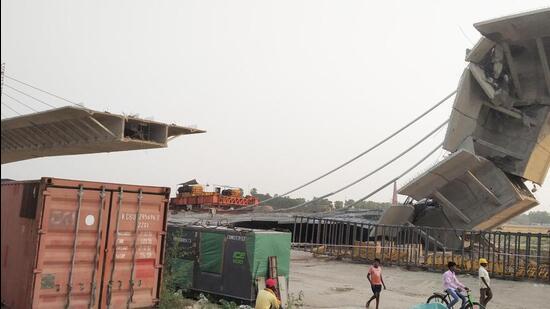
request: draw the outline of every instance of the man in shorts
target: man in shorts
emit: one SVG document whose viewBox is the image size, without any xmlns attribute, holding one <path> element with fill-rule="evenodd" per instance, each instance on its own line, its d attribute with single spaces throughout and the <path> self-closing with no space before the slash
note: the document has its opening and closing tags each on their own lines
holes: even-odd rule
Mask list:
<svg viewBox="0 0 550 309">
<path fill-rule="evenodd" d="M 372 291 L 374 295 L 368 300 L 366 304 L 366 308 L 369 308 L 371 301 L 376 300 L 376 309 L 380 308 L 379 307 L 380 295 L 382 288 L 386 289 L 386 287 L 382 277 L 382 269 L 380 265 L 380 260 L 376 257 L 373 264 L 368 271 L 367 278 L 370 283 Z"/>
</svg>

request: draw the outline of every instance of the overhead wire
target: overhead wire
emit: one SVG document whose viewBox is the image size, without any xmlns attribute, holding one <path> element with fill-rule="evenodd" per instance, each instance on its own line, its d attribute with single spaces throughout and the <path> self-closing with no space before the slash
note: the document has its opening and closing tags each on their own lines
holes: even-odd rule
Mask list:
<svg viewBox="0 0 550 309">
<path fill-rule="evenodd" d="M 5 83 L 4 82 L 4 86 L 9 88 L 21 94 L 31 98 L 51 108 L 57 108 L 57 107 L 46 102 L 31 95 Z"/>
<path fill-rule="evenodd" d="M 3 95 L 18 103 L 35 112 L 38 112 L 38 110 L 17 99 L 4 92 Z"/>
<path fill-rule="evenodd" d="M 437 147 L 432 150 L 425 156 L 420 160 L 407 169 L 407 170 L 398 176 L 394 178 L 375 190 L 371 192 L 365 196 L 359 199 L 352 204 L 341 209 L 348 209 L 369 198 L 383 189 L 390 185 L 394 182 L 398 180 L 413 170 L 413 169 L 417 167 L 426 160 L 443 146 L 443 143 L 440 143 Z"/>
<path fill-rule="evenodd" d="M 23 115 L 16 110 L 4 102 L 1 102 L 1 104 L 5 106 L 9 109 L 15 113 L 20 116 L 21 115 Z"/>
<path fill-rule="evenodd" d="M 309 181 L 282 194 L 272 197 L 260 202 L 259 204 L 263 204 L 278 198 L 286 196 L 297 191 L 322 179 L 330 175 L 353 162 L 374 150 L 409 127 L 428 114 L 436 108 L 445 102 L 451 97 L 456 94 L 457 90 L 454 90 L 449 94 L 408 123 L 391 134 L 377 143 L 354 157 L 323 174 Z"/>
<path fill-rule="evenodd" d="M 377 148 L 418 121 L 439 106 L 445 102 L 457 92 L 455 90 L 424 112 L 402 127 L 385 138 L 361 153 L 316 178 L 305 183 L 282 194 L 270 198 L 260 202 L 259 204 L 263 204 L 277 198 L 284 197 L 318 181 L 328 176 L 353 162 Z M 67 102 L 79 106 L 79 104 L 60 96 L 47 91 L 15 78 L 4 74 L 5 78 L 9 79 Z M 326 198 L 344 190 L 366 178 L 388 165 L 404 154 L 403 153 L 391 160 L 365 177 L 365 176 L 342 188 L 336 191 L 317 199 Z M 56 108 L 56 107 L 25 92 L 10 85 L 4 83 L 5 86 L 11 89 L 35 100 L 51 108 Z M 36 110 L 24 103 L 6 94 L 11 99 L 36 112 Z M 312 200 L 303 205 L 293 206 L 297 208 L 309 204 L 317 200 Z M 6 104 L 2 102 L 7 107 L 19 115 L 22 115 Z M 439 129 L 449 121 L 447 121 L 437 128 Z M 409 151 L 417 145 L 416 143 L 412 148 L 407 150 L 405 153 Z M 425 138 L 429 137 L 431 134 L 425 137 Z"/>
<path fill-rule="evenodd" d="M 81 106 L 81 105 L 75 102 L 55 94 L 35 86 L 28 83 L 15 78 L 7 75 L 4 75 L 5 78 L 9 79 L 22 84 L 29 87 L 47 94 L 72 104 L 74 105 Z"/>
<path fill-rule="evenodd" d="M 295 206 L 278 210 L 279 211 L 285 211 L 302 207 L 309 205 L 323 199 L 330 197 L 347 189 L 366 179 L 379 171 L 383 169 L 403 156 L 415 148 L 431 136 L 438 132 L 439 130 L 449 122 L 449 120 L 446 120 L 437 127 L 430 132 L 415 143 L 391 159 L 374 170 L 350 183 L 332 192 Z"/>
<path fill-rule="evenodd" d="M 277 194 L 254 205 L 246 206 L 238 209 L 241 210 L 254 207 L 288 195 L 301 189 L 322 179 L 346 166 L 379 147 L 380 146 L 406 129 L 416 122 L 424 117 L 436 108 L 445 102 L 454 95 L 456 94 L 457 90 L 454 90 L 442 99 L 402 127 L 397 130 L 388 136 L 366 150 L 352 158 L 329 171 L 316 178 L 301 185 L 282 194 Z M 442 126 L 437 128 L 438 131 Z M 447 120 L 445 123 L 449 122 Z"/>
</svg>

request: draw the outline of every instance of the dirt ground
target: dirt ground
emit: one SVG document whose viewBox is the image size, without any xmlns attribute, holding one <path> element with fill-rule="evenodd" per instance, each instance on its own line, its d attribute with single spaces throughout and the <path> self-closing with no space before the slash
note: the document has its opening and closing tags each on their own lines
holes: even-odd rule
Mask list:
<svg viewBox="0 0 550 309">
<path fill-rule="evenodd" d="M 372 294 L 366 278 L 368 265 L 353 263 L 320 257 L 314 257 L 309 253 L 293 251 L 291 263 L 290 286 L 290 292 L 296 295 L 302 290 L 304 294 L 304 308 L 365 308 L 365 302 Z M 396 267 L 383 267 L 383 276 L 388 289 L 382 291 L 380 309 L 407 309 L 416 304 L 424 303 L 433 291 L 442 291 L 441 274 L 421 271 L 409 271 Z M 487 307 L 502 309 L 531 309 L 550 308 L 550 284 L 543 284 L 531 282 L 518 282 L 505 280 L 491 279 L 494 297 Z M 467 286 L 473 289 L 473 296 L 475 300 L 479 300 L 479 287 L 477 278 L 467 275 L 459 275 L 459 280 Z M 370 308 L 375 308 L 373 302 Z"/>
</svg>

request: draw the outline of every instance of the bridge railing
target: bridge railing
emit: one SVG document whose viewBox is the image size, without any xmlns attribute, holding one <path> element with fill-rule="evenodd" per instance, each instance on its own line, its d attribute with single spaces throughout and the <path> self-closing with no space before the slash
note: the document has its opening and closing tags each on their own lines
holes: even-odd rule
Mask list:
<svg viewBox="0 0 550 309">
<path fill-rule="evenodd" d="M 454 261 L 462 272 L 476 274 L 479 266 L 479 258 L 485 258 L 489 261 L 488 269 L 491 273 L 492 277 L 517 280 L 526 279 L 550 283 L 549 273 L 550 259 L 550 233 L 517 233 L 494 231 L 482 231 L 425 227 L 406 225 L 401 226 L 373 224 L 361 222 L 312 217 L 295 216 L 293 225 L 292 244 L 294 249 L 308 251 L 316 255 L 334 256 L 368 263 L 378 258 L 386 265 L 395 265 L 441 272 L 446 270 L 447 262 Z"/>
</svg>

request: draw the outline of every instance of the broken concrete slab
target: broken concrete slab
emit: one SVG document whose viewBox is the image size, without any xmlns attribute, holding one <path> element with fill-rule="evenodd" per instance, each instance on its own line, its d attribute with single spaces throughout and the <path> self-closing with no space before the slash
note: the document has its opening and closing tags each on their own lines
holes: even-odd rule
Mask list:
<svg viewBox="0 0 550 309">
<path fill-rule="evenodd" d="M 493 19 L 481 22 L 475 23 L 474 26 L 482 35 L 496 42 L 505 41 L 515 41 L 531 39 L 538 37 L 550 36 L 550 8 L 545 8 L 541 9 Z"/>
<path fill-rule="evenodd" d="M 550 167 L 550 96 L 550 72 L 548 72 L 548 63 L 550 48 L 550 9 L 543 9 L 479 23 L 474 25 L 484 36 L 469 54 L 466 59 L 471 62 L 465 70 L 460 81 L 444 143 L 444 149 L 454 152 L 461 148 L 468 139 L 472 142 L 474 153 L 491 161 L 504 171 L 541 185 Z"/>
<path fill-rule="evenodd" d="M 1 123 L 1 164 L 41 157 L 135 150 L 167 147 L 168 141 L 178 136 L 206 132 L 202 130 L 142 119 L 135 117 L 96 111 L 81 107 L 69 106 L 11 118 L 3 119 Z"/>
<path fill-rule="evenodd" d="M 407 224 L 413 221 L 414 207 L 407 205 L 403 205 L 405 206 L 400 206 L 390 207 L 385 210 L 377 224 L 398 225 L 402 225 Z"/>
<path fill-rule="evenodd" d="M 461 229 L 488 229 L 496 227 L 518 214 L 538 205 L 535 198 L 523 183 L 521 178 L 506 174 L 490 161 L 464 150 L 459 150 L 401 188 L 398 193 L 410 196 L 417 200 L 428 198 L 437 202 L 438 210 L 434 211 L 420 211 L 416 213 L 414 224 L 421 225 L 434 226 L 433 222 L 438 222 L 437 226 Z M 448 219 L 441 221 L 441 215 Z"/>
</svg>

